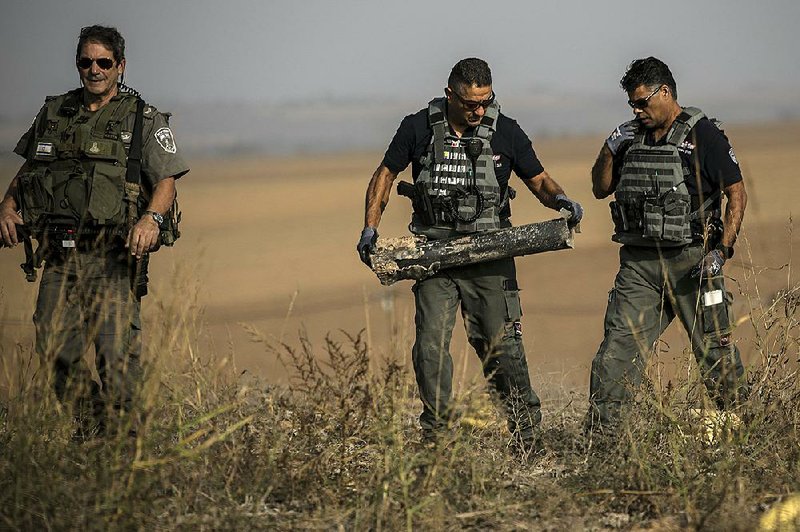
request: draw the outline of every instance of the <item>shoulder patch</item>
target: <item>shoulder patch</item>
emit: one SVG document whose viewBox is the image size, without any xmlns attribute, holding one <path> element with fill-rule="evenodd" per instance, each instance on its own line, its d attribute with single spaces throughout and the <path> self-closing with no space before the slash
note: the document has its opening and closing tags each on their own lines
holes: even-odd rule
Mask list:
<svg viewBox="0 0 800 532">
<path fill-rule="evenodd" d="M 731 147 L 729 151 L 729 155 L 732 161 L 738 166 L 738 161 L 735 155 L 734 149 Z"/>
<path fill-rule="evenodd" d="M 145 105 L 143 112 L 144 116 L 147 117 L 152 118 L 157 112 L 156 108 L 150 105 Z"/>
<path fill-rule="evenodd" d="M 176 154 L 177 149 L 173 134 L 170 128 L 166 127 L 161 127 L 163 128 L 158 129 L 154 134 L 155 139 L 165 152 Z"/>
</svg>

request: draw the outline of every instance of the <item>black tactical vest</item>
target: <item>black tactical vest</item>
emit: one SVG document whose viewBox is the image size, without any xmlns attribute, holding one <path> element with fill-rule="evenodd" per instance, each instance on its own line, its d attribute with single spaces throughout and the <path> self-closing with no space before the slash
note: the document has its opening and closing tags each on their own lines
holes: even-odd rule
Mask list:
<svg viewBox="0 0 800 532">
<path fill-rule="evenodd" d="M 446 98 L 436 98 L 429 103 L 428 111 L 429 121 L 433 134 L 426 154 L 422 159 L 422 168 L 416 181 L 427 184 L 435 221 L 432 225 L 424 223 L 419 213 L 414 213 L 409 228 L 411 232 L 435 239 L 500 228 L 499 210 L 502 200 L 494 168 L 493 154 L 490 144 L 500 110 L 499 105 L 495 102 L 488 106 L 479 126 L 475 130 L 474 137 L 458 137 L 451 132 L 446 114 Z M 467 144 L 476 137 L 482 144 L 480 153 L 475 159 L 474 176 L 472 160 L 467 152 Z"/>
</svg>

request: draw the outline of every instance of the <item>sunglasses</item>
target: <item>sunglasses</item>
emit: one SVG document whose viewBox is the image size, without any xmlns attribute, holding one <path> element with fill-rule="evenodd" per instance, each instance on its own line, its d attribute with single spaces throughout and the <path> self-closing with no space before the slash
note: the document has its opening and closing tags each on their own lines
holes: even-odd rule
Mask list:
<svg viewBox="0 0 800 532">
<path fill-rule="evenodd" d="M 102 58 L 94 59 L 86 57 L 81 57 L 77 62 L 77 66 L 82 69 L 87 69 L 91 68 L 92 64 L 96 63 L 100 69 L 104 70 L 108 70 L 114 66 L 114 60 L 110 58 Z"/>
<path fill-rule="evenodd" d="M 491 95 L 488 99 L 481 101 L 477 101 L 469 100 L 465 99 L 454 90 L 450 88 L 450 90 L 458 99 L 464 108 L 470 111 L 475 111 L 478 107 L 482 107 L 485 109 L 492 104 L 495 100 L 495 94 L 493 90 Z"/>
<path fill-rule="evenodd" d="M 652 92 L 646 98 L 642 98 L 635 100 L 628 100 L 628 104 L 631 108 L 635 109 L 639 109 L 644 110 L 648 105 L 649 101 L 655 94 L 659 92 L 659 91 L 663 85 L 660 85 Z"/>
</svg>

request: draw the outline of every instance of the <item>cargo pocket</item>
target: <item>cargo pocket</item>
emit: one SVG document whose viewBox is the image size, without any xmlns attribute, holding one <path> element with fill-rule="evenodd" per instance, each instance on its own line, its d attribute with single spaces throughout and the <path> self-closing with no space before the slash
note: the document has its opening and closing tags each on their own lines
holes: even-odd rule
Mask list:
<svg viewBox="0 0 800 532">
<path fill-rule="evenodd" d="M 125 168 L 106 164 L 96 164 L 91 179 L 90 192 L 87 211 L 91 219 L 100 225 L 122 225 L 125 221 L 123 205 L 124 201 L 124 190 Z"/>
<path fill-rule="evenodd" d="M 612 328 L 613 322 L 613 317 L 616 313 L 617 301 L 617 293 L 616 288 L 612 288 L 608 293 L 608 299 L 607 308 L 604 317 L 604 332 L 606 333 Z"/>
<path fill-rule="evenodd" d="M 520 338 L 522 335 L 522 327 L 521 323 L 522 311 L 519 295 L 519 290 L 515 288 L 512 289 L 504 288 L 504 296 L 506 307 L 505 337 L 510 338 Z"/>
<path fill-rule="evenodd" d="M 19 207 L 22 212 L 23 222 L 27 225 L 35 227 L 46 221 L 46 216 L 53 212 L 54 207 L 53 188 L 53 177 L 48 168 L 39 168 L 32 171 L 20 174 L 18 188 Z"/>
<path fill-rule="evenodd" d="M 730 313 L 732 302 L 732 294 L 723 288 L 712 289 L 701 293 L 700 304 L 702 305 L 703 325 L 704 334 L 708 340 L 716 339 L 720 339 L 723 345 L 728 345 L 730 341 L 731 326 Z"/>
</svg>

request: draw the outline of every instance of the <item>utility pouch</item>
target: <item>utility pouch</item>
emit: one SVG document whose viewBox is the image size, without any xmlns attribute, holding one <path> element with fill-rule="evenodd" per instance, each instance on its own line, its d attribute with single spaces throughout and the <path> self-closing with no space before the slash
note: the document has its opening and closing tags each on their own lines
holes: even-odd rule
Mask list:
<svg viewBox="0 0 800 532">
<path fill-rule="evenodd" d="M 663 207 L 657 202 L 656 198 L 645 196 L 642 206 L 642 236 L 654 239 L 661 240 L 663 236 L 664 218 Z"/>
<path fill-rule="evenodd" d="M 688 243 L 692 241 L 691 229 L 689 221 L 691 205 L 688 200 L 681 198 L 668 198 L 665 202 L 662 208 L 663 216 L 664 217 L 662 238 L 667 241 L 683 243 Z"/>
<path fill-rule="evenodd" d="M 458 199 L 456 204 L 458 214 L 461 219 L 469 219 L 475 217 L 478 204 L 477 196 L 473 195 L 465 195 Z M 477 230 L 475 222 L 464 223 L 456 219 L 456 225 L 455 229 L 457 232 L 466 233 L 474 232 Z"/>
<path fill-rule="evenodd" d="M 46 222 L 47 216 L 54 210 L 53 183 L 53 174 L 45 167 L 42 167 L 20 174 L 18 182 L 17 197 L 19 207 L 22 212 L 23 221 L 25 225 L 34 228 L 42 226 Z"/>
<path fill-rule="evenodd" d="M 97 163 L 92 174 L 87 211 L 91 220 L 98 225 L 124 225 L 126 221 L 126 214 L 124 210 L 124 191 L 125 169 L 119 166 L 115 166 L 105 163 Z"/>
</svg>

